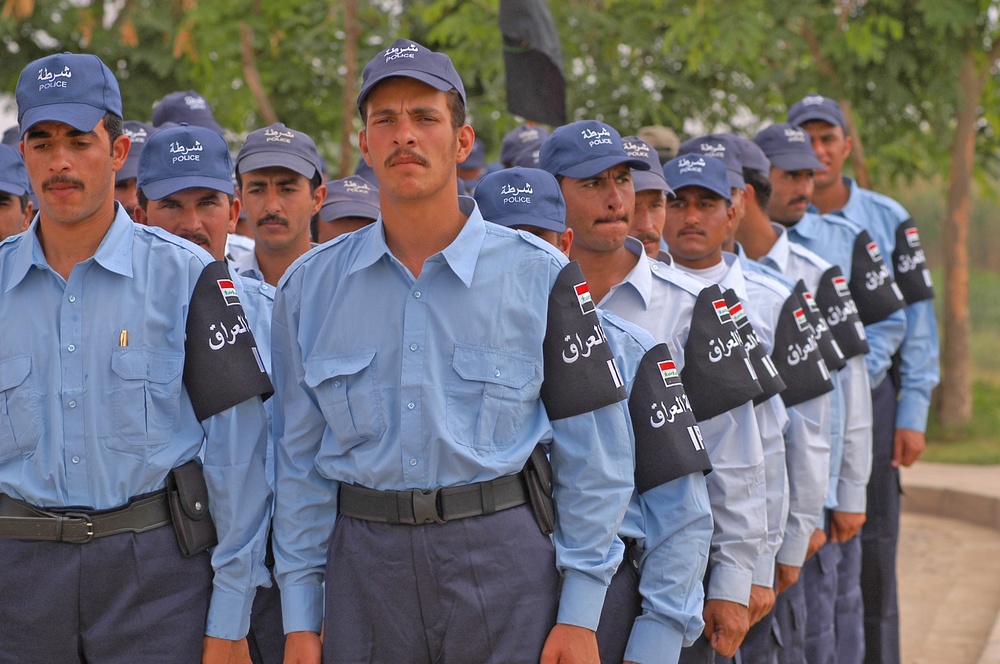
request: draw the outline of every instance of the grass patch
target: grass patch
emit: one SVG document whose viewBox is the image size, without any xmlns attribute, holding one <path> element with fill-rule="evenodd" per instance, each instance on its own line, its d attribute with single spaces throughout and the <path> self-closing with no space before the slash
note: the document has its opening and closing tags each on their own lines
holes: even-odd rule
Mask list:
<svg viewBox="0 0 1000 664">
<path fill-rule="evenodd" d="M 936 414 L 932 411 L 929 418 L 927 434 L 928 442 L 927 449 L 921 458 L 930 461 L 949 463 L 962 463 L 979 465 L 1000 464 L 1000 385 L 992 382 L 977 380 L 973 386 L 973 402 L 974 422 L 968 426 L 950 429 L 942 429 L 937 420 Z"/>
</svg>

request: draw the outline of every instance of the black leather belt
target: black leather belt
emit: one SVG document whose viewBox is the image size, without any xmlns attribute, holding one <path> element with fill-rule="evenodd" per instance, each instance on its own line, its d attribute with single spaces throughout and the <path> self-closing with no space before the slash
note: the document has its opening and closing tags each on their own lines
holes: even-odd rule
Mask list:
<svg viewBox="0 0 1000 664">
<path fill-rule="evenodd" d="M 172 523 L 165 490 L 135 500 L 118 509 L 92 512 L 76 511 L 48 511 L 0 493 L 0 538 L 15 539 L 53 541 L 82 544 L 96 538 L 128 532 L 144 532 Z"/>
<path fill-rule="evenodd" d="M 456 487 L 438 488 L 428 490 L 412 489 L 401 491 L 380 491 L 356 485 L 341 484 L 339 494 L 339 511 L 344 515 L 364 520 L 393 524 L 419 525 L 429 523 L 443 523 L 453 520 L 489 514 L 528 503 L 529 499 L 522 473 L 488 481 Z"/>
</svg>

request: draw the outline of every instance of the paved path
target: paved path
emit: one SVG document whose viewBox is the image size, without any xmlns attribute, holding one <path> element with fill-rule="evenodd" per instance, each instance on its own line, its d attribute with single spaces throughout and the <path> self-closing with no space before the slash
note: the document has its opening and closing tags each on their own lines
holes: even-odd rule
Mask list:
<svg viewBox="0 0 1000 664">
<path fill-rule="evenodd" d="M 903 471 L 902 480 L 905 492 L 899 558 L 902 654 L 904 664 L 1000 664 L 1000 489 L 1000 466 L 979 466 L 921 463 Z"/>
</svg>

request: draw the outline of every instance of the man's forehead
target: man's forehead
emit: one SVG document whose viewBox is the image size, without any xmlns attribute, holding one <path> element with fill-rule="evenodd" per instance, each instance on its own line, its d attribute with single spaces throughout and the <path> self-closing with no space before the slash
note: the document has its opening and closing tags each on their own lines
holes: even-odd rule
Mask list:
<svg viewBox="0 0 1000 664">
<path fill-rule="evenodd" d="M 308 178 L 290 169 L 279 166 L 271 166 L 244 172 L 242 176 L 244 183 L 269 181 L 288 182 L 301 180 L 308 182 Z"/>
<path fill-rule="evenodd" d="M 424 100 L 437 99 L 446 104 L 447 93 L 416 79 L 402 76 L 394 76 L 379 82 L 368 95 L 365 103 L 370 113 L 379 112 L 390 109 L 407 99 L 415 99 Z"/>
<path fill-rule="evenodd" d="M 676 199 L 678 198 L 686 200 L 695 199 L 712 199 L 725 200 L 724 197 L 709 189 L 698 185 L 687 185 L 675 190 L 672 198 Z"/>
<path fill-rule="evenodd" d="M 842 133 L 842 128 L 838 125 L 832 124 L 824 120 L 819 119 L 815 119 L 804 122 L 799 126 L 808 133 L 815 134 Z"/>
<path fill-rule="evenodd" d="M 225 197 L 228 195 L 212 188 L 202 187 L 194 187 L 183 189 L 166 196 L 161 200 L 176 200 L 180 201 L 187 200 L 194 200 L 213 199 L 219 197 Z"/>
</svg>

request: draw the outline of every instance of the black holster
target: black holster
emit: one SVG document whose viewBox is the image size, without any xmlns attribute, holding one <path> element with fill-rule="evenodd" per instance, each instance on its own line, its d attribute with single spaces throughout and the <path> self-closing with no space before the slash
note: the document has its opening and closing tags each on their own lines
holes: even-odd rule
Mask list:
<svg viewBox="0 0 1000 664">
<path fill-rule="evenodd" d="M 542 533 L 548 535 L 554 531 L 555 525 L 554 503 L 552 495 L 552 472 L 550 463 L 541 444 L 538 444 L 533 450 L 526 464 L 523 472 L 529 496 L 530 503 L 537 523 Z"/>
<path fill-rule="evenodd" d="M 166 486 L 171 515 L 179 546 L 185 557 L 190 557 L 208 549 L 218 543 L 216 530 L 210 513 L 208 491 L 201 463 L 198 459 L 194 459 L 171 470 L 167 477 Z"/>
</svg>

